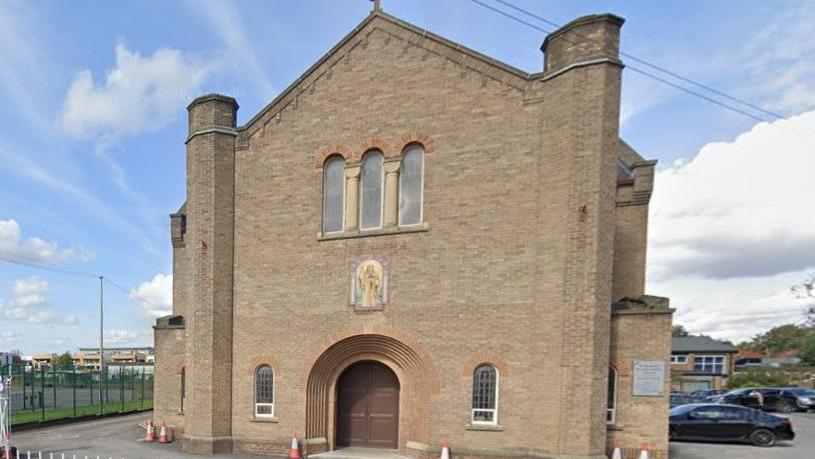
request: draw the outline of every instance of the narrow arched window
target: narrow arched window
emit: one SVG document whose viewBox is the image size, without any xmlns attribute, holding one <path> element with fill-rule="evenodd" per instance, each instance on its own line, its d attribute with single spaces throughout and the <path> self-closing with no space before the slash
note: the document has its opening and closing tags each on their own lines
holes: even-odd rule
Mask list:
<svg viewBox="0 0 815 459">
<path fill-rule="evenodd" d="M 365 154 L 362 161 L 361 182 L 360 213 L 360 229 L 374 229 L 382 227 L 383 177 L 383 154 L 377 150 L 372 150 Z"/>
<path fill-rule="evenodd" d="M 274 376 L 273 371 L 269 365 L 260 365 L 255 372 L 255 394 L 254 413 L 256 417 L 274 417 Z"/>
<path fill-rule="evenodd" d="M 415 144 L 411 144 L 403 150 L 400 171 L 399 204 L 399 225 L 404 226 L 420 224 L 422 220 L 423 182 L 423 163 L 424 151 L 421 145 Z"/>
<path fill-rule="evenodd" d="M 472 410 L 472 423 L 489 424 L 497 424 L 498 388 L 498 374 L 496 368 L 491 365 L 485 364 L 477 367 L 474 372 L 473 377 Z"/>
<path fill-rule="evenodd" d="M 327 233 L 342 232 L 344 227 L 344 206 L 345 180 L 344 159 L 338 155 L 333 155 L 326 160 L 323 170 L 323 232 Z"/>
<path fill-rule="evenodd" d="M 617 390 L 617 371 L 614 366 L 610 366 L 608 374 L 608 384 L 607 407 L 607 424 L 613 424 L 616 422 L 616 412 Z"/>
<path fill-rule="evenodd" d="M 186 384 L 185 367 L 182 367 L 180 377 L 180 410 L 183 414 L 185 408 L 186 392 Z"/>
</svg>

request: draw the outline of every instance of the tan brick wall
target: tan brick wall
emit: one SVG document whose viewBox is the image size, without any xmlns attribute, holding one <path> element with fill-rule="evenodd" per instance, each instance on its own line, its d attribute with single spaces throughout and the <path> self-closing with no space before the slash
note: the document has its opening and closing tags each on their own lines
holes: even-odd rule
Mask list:
<svg viewBox="0 0 815 459">
<path fill-rule="evenodd" d="M 409 346 L 408 353 L 366 347 L 355 355 L 351 347 L 325 374 L 335 378 L 344 365 L 359 359 L 375 359 L 393 367 L 403 384 L 402 402 L 417 400 L 413 411 L 401 410 L 399 447 L 411 442 L 437 446 L 442 436 L 470 455 L 494 456 L 511 444 L 520 458 L 541 453 L 599 458 L 606 449 L 605 412 L 615 236 L 615 166 L 617 161 L 620 67 L 612 62 L 580 66 L 584 49 L 553 47 L 547 76 L 531 77 L 454 48 L 378 15 L 340 46 L 319 67 L 237 133 L 233 176 L 228 175 L 232 151 L 228 109 L 217 100 L 206 99 L 191 107 L 190 133 L 208 131 L 188 142 L 188 263 L 173 288 L 189 290 L 187 356 L 192 408 L 185 417 L 189 438 L 229 436 L 235 449 L 274 453 L 276 443 L 260 444 L 257 439 L 279 439 L 306 429 L 306 406 L 314 401 L 307 382 L 313 365 L 334 340 L 361 335 L 382 335 Z M 367 146 L 376 145 L 393 157 L 407 138 L 425 143 L 424 204 L 425 231 L 345 239 L 321 240 L 321 169 L 314 166 L 333 149 L 354 162 Z M 390 264 L 389 299 L 383 311 L 361 314 L 349 307 L 349 261 L 365 253 L 385 257 Z M 498 428 L 491 431 L 470 429 L 471 371 L 483 360 L 495 364 L 500 373 Z M 252 369 L 261 361 L 275 366 L 275 422 L 254 422 Z M 226 205 L 234 176 L 234 263 L 228 249 L 232 236 Z M 611 21 L 599 20 L 600 34 L 607 40 Z M 185 449 L 206 451 L 200 442 L 187 441 Z M 551 74 L 571 64 L 579 64 L 560 75 Z M 333 443 L 330 418 L 327 442 Z"/>
<path fill-rule="evenodd" d="M 671 348 L 670 331 L 673 317 L 667 310 L 657 313 L 635 313 L 613 314 L 611 322 L 611 347 L 612 363 L 618 371 L 616 424 L 609 429 L 608 447 L 612 448 L 615 442 L 620 442 L 622 447 L 630 450 L 626 457 L 634 457 L 634 451 L 639 452 L 638 448 L 644 443 L 649 443 L 656 454 L 656 459 L 667 459 L 668 441 L 667 416 L 669 405 L 667 395 L 670 391 L 670 358 Z M 636 360 L 664 360 L 666 369 L 665 388 L 666 397 L 633 397 L 633 365 Z"/>
<path fill-rule="evenodd" d="M 182 327 L 175 329 L 156 329 L 154 334 L 155 358 L 154 387 L 154 400 L 153 419 L 156 424 L 165 421 L 170 427 L 183 429 L 185 419 L 181 413 L 181 369 L 184 365 L 185 359 L 185 331 Z"/>
</svg>

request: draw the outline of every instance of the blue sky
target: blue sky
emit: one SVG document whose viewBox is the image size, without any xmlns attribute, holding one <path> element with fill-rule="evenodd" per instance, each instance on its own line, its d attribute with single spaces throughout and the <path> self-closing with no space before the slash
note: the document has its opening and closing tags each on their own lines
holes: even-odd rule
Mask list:
<svg viewBox="0 0 815 459">
<path fill-rule="evenodd" d="M 0 2 L 0 203 L 0 253 L 69 270 L 103 274 L 128 289 L 107 288 L 107 324 L 110 344 L 125 345 L 151 343 L 150 324 L 155 316 L 169 308 L 171 261 L 167 216 L 184 200 L 185 105 L 197 95 L 216 91 L 236 97 L 240 104 L 239 123 L 245 122 L 361 21 L 372 7 L 367 0 L 245 1 L 230 2 L 180 1 L 58 2 Z M 648 291 L 673 297 L 681 321 L 691 329 L 727 338 L 743 338 L 773 323 L 794 320 L 801 303 L 783 293 L 815 268 L 810 242 L 815 240 L 810 202 L 805 201 L 807 176 L 795 174 L 814 165 L 807 144 L 815 127 L 815 69 L 810 25 L 815 18 L 813 3 L 785 1 L 581 2 L 512 0 L 516 4 L 561 24 L 589 12 L 613 12 L 625 17 L 622 50 L 780 113 L 787 119 L 766 126 L 626 70 L 624 74 L 621 135 L 645 156 L 661 160 L 653 206 Z M 60 351 L 97 344 L 98 279 L 44 271 L 0 261 L 0 348 L 20 348 L 24 354 Z M 490 12 L 467 0 L 382 0 L 385 11 L 531 73 L 542 69 L 541 33 Z M 722 212 L 689 221 L 687 215 L 701 215 L 719 195 Z M 748 198 L 760 187 L 772 188 L 753 199 Z M 669 192 L 658 195 L 661 181 Z"/>
</svg>

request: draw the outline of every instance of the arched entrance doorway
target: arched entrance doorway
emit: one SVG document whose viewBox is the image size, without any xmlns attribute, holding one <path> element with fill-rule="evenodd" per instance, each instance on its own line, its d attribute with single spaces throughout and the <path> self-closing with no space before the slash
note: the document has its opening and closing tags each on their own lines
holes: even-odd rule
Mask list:
<svg viewBox="0 0 815 459">
<path fill-rule="evenodd" d="M 352 365 L 343 371 L 337 382 L 336 423 L 336 446 L 341 447 L 350 446 L 392 448 L 398 448 L 399 397 L 400 391 L 399 380 L 394 372 L 384 364 L 372 361 L 362 361 Z"/>
<path fill-rule="evenodd" d="M 430 416 L 431 412 L 430 397 L 438 393 L 440 385 L 438 373 L 429 356 L 415 339 L 384 326 L 365 332 L 361 331 L 357 334 L 349 333 L 333 342 L 329 340 L 312 353 L 313 362 L 301 381 L 306 399 L 306 439 L 325 440 L 327 451 L 337 447 L 337 409 L 338 383 L 345 370 L 360 362 L 375 362 L 383 364 L 397 376 L 399 385 L 398 448 L 405 448 L 407 441 L 428 443 L 430 439 Z"/>
</svg>

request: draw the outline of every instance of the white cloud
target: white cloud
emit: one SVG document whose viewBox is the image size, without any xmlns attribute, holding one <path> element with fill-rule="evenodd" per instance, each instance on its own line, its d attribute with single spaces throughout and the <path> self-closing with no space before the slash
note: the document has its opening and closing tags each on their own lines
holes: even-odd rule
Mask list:
<svg viewBox="0 0 815 459">
<path fill-rule="evenodd" d="M 59 119 L 61 127 L 72 136 L 83 139 L 96 139 L 104 143 L 114 141 L 123 136 L 158 129 L 178 118 L 188 100 L 196 93 L 203 82 L 214 69 L 212 65 L 175 49 L 158 49 L 151 56 L 145 57 L 128 49 L 121 44 L 116 47 L 116 66 L 107 72 L 104 82 L 97 85 L 90 70 L 83 70 L 76 75 L 67 93 Z"/>
<path fill-rule="evenodd" d="M 112 345 L 131 343 L 135 341 L 140 337 L 140 333 L 135 331 L 120 329 L 112 329 L 114 330 L 109 330 L 104 333 L 104 337 L 105 343 Z"/>
<path fill-rule="evenodd" d="M 172 313 L 172 299 L 173 277 L 171 274 L 164 274 L 158 273 L 151 280 L 143 282 L 136 288 L 130 292 L 130 298 L 138 300 L 141 304 L 144 311 L 149 315 L 153 317 L 161 317 Z"/>
<path fill-rule="evenodd" d="M 815 213 L 811 212 L 812 200 L 806 185 L 812 182 L 815 163 L 812 147 L 815 143 L 815 110 L 792 118 L 771 123 L 760 123 L 731 143 L 709 143 L 690 161 L 677 163 L 657 173 L 651 211 L 649 276 L 657 281 L 676 276 L 693 275 L 705 278 L 726 278 L 764 276 L 796 271 L 815 266 Z"/>
<path fill-rule="evenodd" d="M 4 348 L 9 348 L 17 343 L 18 336 L 15 332 L 11 331 L 2 331 L 0 334 L 0 341 Z"/>
<path fill-rule="evenodd" d="M 20 225 L 14 219 L 0 221 L 0 255 L 20 258 L 24 261 L 32 261 L 42 263 L 55 263 L 77 258 L 83 261 L 91 261 L 95 256 L 94 252 L 80 245 L 61 249 L 55 241 L 46 241 L 37 237 L 23 238 Z"/>
<path fill-rule="evenodd" d="M 35 276 L 15 280 L 12 287 L 12 300 L 0 300 L 0 316 L 10 321 L 19 321 L 34 324 L 50 324 L 73 325 L 79 321 L 74 315 L 59 315 L 49 310 L 50 302 L 48 298 L 50 291 L 50 284 L 45 280 Z"/>
<path fill-rule="evenodd" d="M 678 308 L 675 319 L 693 332 L 728 339 L 746 339 L 774 325 L 803 321 L 804 303 L 789 292 L 789 288 L 805 279 L 815 267 L 815 216 L 808 184 L 812 182 L 815 163 L 812 147 L 815 143 L 815 110 L 792 118 L 771 123 L 760 123 L 731 142 L 707 144 L 693 159 L 678 161 L 657 173 L 650 218 L 648 291 L 671 297 L 672 305 Z"/>
</svg>

